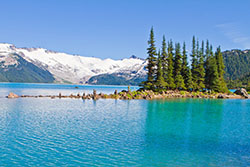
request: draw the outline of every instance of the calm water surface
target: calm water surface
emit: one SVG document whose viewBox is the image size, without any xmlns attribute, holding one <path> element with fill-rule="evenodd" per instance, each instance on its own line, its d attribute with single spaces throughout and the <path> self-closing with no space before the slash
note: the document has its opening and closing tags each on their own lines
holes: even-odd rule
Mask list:
<svg viewBox="0 0 250 167">
<path fill-rule="evenodd" d="M 107 94 L 114 93 L 115 90 L 119 91 L 126 90 L 129 88 L 126 86 L 117 86 L 99 85 L 95 86 L 91 85 L 81 85 L 53 84 L 40 84 L 20 83 L 0 83 L 0 97 L 4 97 L 8 95 L 9 92 L 13 92 L 19 95 L 57 95 L 62 92 L 62 95 L 67 95 L 81 93 L 79 94 L 86 93 L 93 93 L 93 89 L 95 89 L 98 93 L 102 92 Z M 135 90 L 137 90 L 140 88 L 137 86 L 130 86 L 131 91 Z"/>
<path fill-rule="evenodd" d="M 191 166 L 240 166 L 244 167 L 250 165 L 250 100 L 223 100 L 189 99 L 156 100 L 152 101 L 140 100 L 100 100 L 60 99 L 39 98 L 13 99 L 0 98 L 0 166 Z M 55 86 L 45 88 L 36 84 L 20 86 L 20 85 L 0 85 L 0 95 L 4 96 L 11 91 L 26 94 L 43 92 L 43 93 L 74 92 L 75 88 L 59 88 Z M 99 88 L 112 93 L 116 88 L 109 87 L 109 89 Z"/>
</svg>

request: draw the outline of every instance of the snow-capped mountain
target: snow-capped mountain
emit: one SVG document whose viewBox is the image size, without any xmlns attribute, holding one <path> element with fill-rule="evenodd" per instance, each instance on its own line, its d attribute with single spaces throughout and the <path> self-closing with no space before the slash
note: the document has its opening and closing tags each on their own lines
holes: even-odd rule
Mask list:
<svg viewBox="0 0 250 167">
<path fill-rule="evenodd" d="M 69 54 L 50 51 L 42 48 L 18 48 L 11 44 L 0 44 L 0 68 L 5 69 L 6 72 L 9 66 L 13 67 L 18 66 L 19 62 L 19 57 L 43 70 L 47 71 L 52 74 L 54 78 L 54 82 L 58 82 L 62 83 L 66 82 L 75 83 L 95 83 L 99 80 L 92 80 L 91 82 L 87 82 L 93 77 L 98 78 L 98 76 L 103 75 L 116 75 L 117 77 L 121 77 L 127 80 L 138 78 L 145 77 L 146 73 L 145 69 L 146 61 L 135 57 L 120 60 L 106 59 L 102 59 L 90 57 L 85 57 L 77 55 L 71 55 Z"/>
</svg>

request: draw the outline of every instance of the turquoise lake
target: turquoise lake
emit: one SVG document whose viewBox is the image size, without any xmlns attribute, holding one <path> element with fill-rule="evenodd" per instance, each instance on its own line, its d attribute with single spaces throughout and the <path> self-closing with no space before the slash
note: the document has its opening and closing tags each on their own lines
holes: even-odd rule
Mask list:
<svg viewBox="0 0 250 167">
<path fill-rule="evenodd" d="M 19 94 L 38 95 L 52 94 L 56 95 L 60 92 L 64 94 L 90 92 L 95 88 L 97 92 L 112 93 L 115 89 L 119 91 L 128 88 L 124 86 L 78 86 L 77 90 L 74 85 L 34 84 L 12 84 L 0 83 L 0 166 L 168 166 L 172 167 L 179 166 L 214 166 L 218 167 L 225 166 L 249 166 L 250 162 L 250 100 L 232 99 L 221 100 L 215 99 L 179 99 L 157 100 L 123 100 L 103 99 L 95 101 L 91 100 L 71 99 L 27 98 L 10 99 L 4 98 L 10 91 Z M 138 87 L 130 87 L 134 90 Z"/>
</svg>

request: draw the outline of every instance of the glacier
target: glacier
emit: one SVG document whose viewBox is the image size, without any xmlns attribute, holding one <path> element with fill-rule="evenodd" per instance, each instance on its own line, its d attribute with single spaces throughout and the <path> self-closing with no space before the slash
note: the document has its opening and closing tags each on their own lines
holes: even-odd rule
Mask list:
<svg viewBox="0 0 250 167">
<path fill-rule="evenodd" d="M 20 55 L 24 59 L 40 68 L 44 69 L 50 72 L 55 78 L 55 82 L 60 83 L 70 82 L 71 83 L 80 83 L 85 84 L 91 77 L 96 76 L 103 74 L 118 74 L 123 76 L 128 80 L 132 78 L 144 76 L 146 75 L 146 67 L 148 61 L 134 57 L 119 60 L 94 58 L 95 57 L 86 57 L 78 55 L 74 55 L 58 52 L 52 51 L 42 48 L 17 48 L 14 44 L 0 43 L 0 62 L 5 62 L 5 69 L 9 62 L 12 65 L 18 62 L 10 56 L 16 54 Z"/>
</svg>

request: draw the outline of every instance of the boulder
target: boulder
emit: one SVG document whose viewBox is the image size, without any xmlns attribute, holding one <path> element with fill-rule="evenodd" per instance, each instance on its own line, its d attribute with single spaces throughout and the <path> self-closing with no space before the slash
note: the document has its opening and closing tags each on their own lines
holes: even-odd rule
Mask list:
<svg viewBox="0 0 250 167">
<path fill-rule="evenodd" d="M 220 99 L 225 99 L 227 97 L 225 95 L 221 94 L 219 94 L 217 98 Z"/>
<path fill-rule="evenodd" d="M 238 89 L 234 92 L 235 94 L 243 96 L 245 98 L 249 98 L 248 92 L 245 90 L 247 89 L 241 88 L 239 89 Z"/>
<path fill-rule="evenodd" d="M 100 92 L 98 96 L 101 98 L 104 98 L 105 94 L 101 93 Z"/>
<path fill-rule="evenodd" d="M 18 98 L 19 96 L 11 92 L 10 92 L 8 96 L 6 97 L 9 98 Z"/>
<path fill-rule="evenodd" d="M 146 100 L 148 100 L 152 99 L 152 96 L 148 94 L 147 96 L 146 94 Z"/>
</svg>

